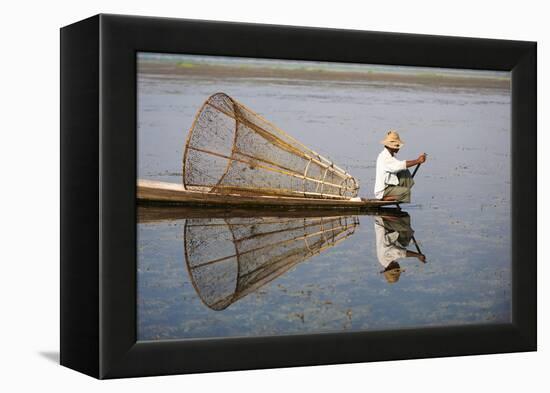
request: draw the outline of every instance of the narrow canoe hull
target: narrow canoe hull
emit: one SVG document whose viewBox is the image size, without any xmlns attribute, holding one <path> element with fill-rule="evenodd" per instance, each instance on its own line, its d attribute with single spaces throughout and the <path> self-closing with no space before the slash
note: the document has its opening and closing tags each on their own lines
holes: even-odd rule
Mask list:
<svg viewBox="0 0 550 393">
<path fill-rule="evenodd" d="M 396 206 L 395 202 L 370 199 L 358 201 L 327 199 L 304 198 L 273 196 L 257 196 L 233 194 L 219 194 L 186 190 L 182 184 L 155 181 L 139 179 L 137 185 L 137 198 L 139 203 L 144 204 L 167 205 L 188 205 L 222 207 L 259 208 L 298 208 L 305 209 L 309 208 L 318 209 L 352 209 L 359 210 L 380 208 L 386 206 Z"/>
<path fill-rule="evenodd" d="M 296 218 L 319 217 L 334 217 L 357 214 L 363 216 L 383 216 L 400 217 L 407 216 L 406 212 L 392 207 L 360 210 L 356 211 L 348 209 L 321 209 L 309 208 L 305 209 L 295 208 L 254 208 L 226 207 L 211 206 L 198 208 L 191 205 L 168 205 L 144 204 L 138 206 L 137 213 L 137 219 L 138 223 L 156 223 L 193 218 L 219 218 L 223 219 L 227 218 L 276 217 Z"/>
</svg>

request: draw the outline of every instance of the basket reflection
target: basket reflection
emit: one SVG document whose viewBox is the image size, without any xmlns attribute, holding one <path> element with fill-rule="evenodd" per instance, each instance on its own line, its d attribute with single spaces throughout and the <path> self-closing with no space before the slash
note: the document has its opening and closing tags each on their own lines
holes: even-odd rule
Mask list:
<svg viewBox="0 0 550 393">
<path fill-rule="evenodd" d="M 205 305 L 214 310 L 222 310 L 283 274 L 296 265 L 350 237 L 359 223 L 358 216 L 335 216 L 333 217 L 245 217 L 223 218 L 191 218 L 186 220 L 184 232 L 184 248 L 187 267 L 194 287 L 198 295 Z"/>
</svg>

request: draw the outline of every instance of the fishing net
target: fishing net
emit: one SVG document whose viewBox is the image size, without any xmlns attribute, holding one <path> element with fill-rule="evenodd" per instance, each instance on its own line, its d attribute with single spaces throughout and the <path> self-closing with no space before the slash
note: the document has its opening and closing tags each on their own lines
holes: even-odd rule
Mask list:
<svg viewBox="0 0 550 393">
<path fill-rule="evenodd" d="M 359 222 L 357 216 L 341 216 L 337 217 L 291 218 L 267 217 L 260 218 L 187 219 L 184 231 L 184 247 L 187 266 L 194 288 L 205 305 L 214 310 L 221 310 L 278 277 L 299 263 L 304 261 L 351 236 Z"/>
<path fill-rule="evenodd" d="M 223 93 L 217 93 L 207 99 L 198 112 L 189 132 L 185 147 L 183 161 L 183 183 L 186 189 L 206 192 L 286 196 L 318 198 L 348 199 L 357 196 L 359 186 L 356 179 L 330 161 L 311 150 L 242 104 Z"/>
</svg>

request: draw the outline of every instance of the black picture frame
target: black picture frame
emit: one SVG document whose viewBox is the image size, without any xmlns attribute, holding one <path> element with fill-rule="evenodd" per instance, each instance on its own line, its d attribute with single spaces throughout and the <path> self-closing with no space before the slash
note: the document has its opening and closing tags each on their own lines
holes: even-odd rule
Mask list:
<svg viewBox="0 0 550 393">
<path fill-rule="evenodd" d="M 536 307 L 536 170 L 536 42 L 371 32 L 111 15 L 104 14 L 61 28 L 61 364 L 97 378 L 108 378 L 313 365 L 527 351 L 537 350 Z M 512 323 L 504 324 L 393 330 L 387 331 L 257 337 L 136 342 L 136 55 L 137 51 L 397 65 L 502 70 L 512 71 L 512 299 Z"/>
</svg>

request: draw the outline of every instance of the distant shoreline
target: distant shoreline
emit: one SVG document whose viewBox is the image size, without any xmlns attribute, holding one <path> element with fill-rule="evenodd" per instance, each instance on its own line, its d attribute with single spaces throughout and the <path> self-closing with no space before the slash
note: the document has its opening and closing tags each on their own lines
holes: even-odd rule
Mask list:
<svg viewBox="0 0 550 393">
<path fill-rule="evenodd" d="M 252 66 L 215 65 L 185 62 L 170 62 L 140 59 L 138 63 L 138 75 L 153 77 L 182 77 L 186 76 L 216 78 L 256 78 L 293 79 L 317 81 L 364 82 L 382 82 L 425 85 L 430 87 L 489 88 L 507 90 L 511 90 L 511 78 L 488 76 L 467 76 L 437 73 L 411 73 L 379 71 L 352 71 L 313 69 L 300 69 Z"/>
</svg>

